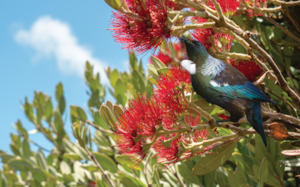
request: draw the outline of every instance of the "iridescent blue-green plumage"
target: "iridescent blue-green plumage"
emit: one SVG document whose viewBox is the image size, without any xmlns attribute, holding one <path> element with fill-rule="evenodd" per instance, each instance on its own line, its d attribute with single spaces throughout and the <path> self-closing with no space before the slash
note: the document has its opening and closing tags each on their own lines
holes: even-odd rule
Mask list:
<svg viewBox="0 0 300 187">
<path fill-rule="evenodd" d="M 215 58 L 208 54 L 204 46 L 200 42 L 184 39 L 186 38 L 180 38 L 185 44 L 189 60 L 182 61 L 182 66 L 189 71 L 191 75 L 192 85 L 195 91 L 206 100 L 223 108 L 229 112 L 231 121 L 236 122 L 246 114 L 247 119 L 253 128 L 260 134 L 265 145 L 267 145 L 263 127 L 260 102 L 272 102 L 266 95 L 250 82 L 247 79 L 240 71 L 228 64 L 220 60 Z"/>
</svg>

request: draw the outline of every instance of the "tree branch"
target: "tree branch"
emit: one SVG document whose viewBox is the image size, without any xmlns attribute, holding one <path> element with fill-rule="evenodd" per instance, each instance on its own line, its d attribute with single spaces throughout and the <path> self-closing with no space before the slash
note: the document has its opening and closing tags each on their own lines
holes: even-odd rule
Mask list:
<svg viewBox="0 0 300 187">
<path fill-rule="evenodd" d="M 204 22 L 206 23 L 196 24 L 189 25 L 177 26 L 172 26 L 171 29 L 172 32 L 182 32 L 182 33 L 188 30 L 202 28 L 211 28 L 215 26 L 215 22 Z"/>
<path fill-rule="evenodd" d="M 273 123 L 273 121 L 282 122 L 286 124 L 288 124 L 297 128 L 300 129 L 300 119 L 293 117 L 292 116 L 280 113 L 275 113 L 268 111 L 266 111 L 262 110 L 262 114 L 265 116 L 267 116 Z"/>
<path fill-rule="evenodd" d="M 263 16 L 264 20 L 265 19 L 276 26 L 277 27 L 290 37 L 299 43 L 300 43 L 300 39 L 292 33 L 286 28 L 285 28 L 278 23 L 273 19 L 270 17 Z"/>
<path fill-rule="evenodd" d="M 275 0 L 271 0 L 271 2 L 277 5 L 282 5 L 287 7 L 300 5 L 300 1 L 287 1 L 289 2 L 285 1 Z"/>
</svg>

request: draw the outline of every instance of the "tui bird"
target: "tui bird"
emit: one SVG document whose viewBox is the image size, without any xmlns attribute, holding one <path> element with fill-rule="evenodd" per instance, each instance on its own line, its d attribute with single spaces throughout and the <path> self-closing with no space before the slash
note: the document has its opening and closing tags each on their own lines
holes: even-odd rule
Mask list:
<svg viewBox="0 0 300 187">
<path fill-rule="evenodd" d="M 219 106 L 223 108 L 230 113 L 230 119 L 220 121 L 228 121 L 237 122 L 243 117 L 245 112 L 247 119 L 251 125 L 261 136 L 266 147 L 267 144 L 262 121 L 260 102 L 266 102 L 275 103 L 253 84 L 236 68 L 224 62 L 209 55 L 206 49 L 201 42 L 184 38 L 179 38 L 185 45 L 189 60 L 183 60 L 180 65 L 189 72 L 191 76 L 192 85 L 197 94 L 203 97 L 206 101 Z"/>
</svg>

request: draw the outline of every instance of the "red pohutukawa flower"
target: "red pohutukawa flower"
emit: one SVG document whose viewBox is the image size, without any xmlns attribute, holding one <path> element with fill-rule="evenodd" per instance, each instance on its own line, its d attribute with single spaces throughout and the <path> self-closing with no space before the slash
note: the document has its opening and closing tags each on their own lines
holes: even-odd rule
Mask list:
<svg viewBox="0 0 300 187">
<path fill-rule="evenodd" d="M 146 97 L 137 97 L 136 99 L 131 101 L 128 108 L 120 118 L 118 119 L 120 123 L 115 124 L 115 128 L 116 128 L 115 132 L 117 136 L 117 143 L 121 153 L 126 154 L 134 154 L 139 156 L 143 158 L 145 154 L 142 149 L 142 143 L 146 141 L 146 139 L 140 139 L 138 142 L 136 139 L 138 135 L 144 135 L 146 136 L 155 134 L 155 128 L 157 125 L 161 125 L 162 121 L 162 109 L 157 104 L 150 100 Z"/>
<path fill-rule="evenodd" d="M 239 6 L 240 4 L 240 0 L 218 0 L 216 1 L 220 4 L 221 10 L 222 8 L 223 13 L 231 13 L 233 15 L 236 10 Z M 213 4 L 211 0 L 206 0 L 206 4 L 211 8 L 215 10 L 214 4 Z"/>
<path fill-rule="evenodd" d="M 245 0 L 245 2 L 249 5 L 254 8 L 266 8 L 267 6 L 267 0 Z M 264 14 L 260 11 L 255 12 L 253 9 L 246 9 L 246 14 L 248 17 L 259 16 L 263 15 Z"/>
<path fill-rule="evenodd" d="M 128 7 L 131 12 L 125 14 L 121 12 L 114 12 L 113 14 L 112 25 L 113 35 L 118 43 L 123 43 L 125 48 L 133 49 L 139 52 L 144 52 L 148 50 L 156 47 L 160 45 L 163 40 L 171 37 L 170 23 L 168 21 L 168 17 L 167 8 L 175 9 L 175 4 L 168 0 L 167 1 L 155 0 L 126 0 Z"/>
<path fill-rule="evenodd" d="M 154 96 L 157 103 L 160 103 L 161 107 L 165 108 L 164 109 L 164 118 L 165 124 L 164 128 L 171 129 L 177 115 L 185 111 L 186 107 L 183 103 L 182 92 L 183 91 L 179 90 L 179 86 L 183 83 L 185 83 L 185 85 L 189 85 L 191 82 L 190 76 L 188 72 L 180 68 L 170 68 L 166 75 L 161 76 L 159 80 L 158 81 L 157 88 L 154 92 Z"/>
<path fill-rule="evenodd" d="M 231 65 L 237 68 L 238 70 L 242 72 L 249 81 L 254 82 L 258 76 L 260 76 L 263 71 L 260 67 L 254 62 L 246 60 L 245 61 L 241 60 L 237 61 L 238 60 L 230 60 Z"/>
<path fill-rule="evenodd" d="M 175 131 L 184 128 L 188 125 L 194 127 L 201 124 L 200 116 L 195 117 L 191 115 L 182 122 L 182 117 L 187 115 L 188 111 L 184 100 L 182 97 L 182 91 L 188 91 L 187 87 L 191 82 L 189 73 L 179 67 L 171 67 L 168 71 L 157 80 L 156 88 L 152 97 L 138 97 L 135 99 L 130 101 L 129 106 L 120 118 L 117 120 L 120 122 L 115 124 L 115 130 L 117 146 L 122 154 L 129 154 L 138 156 L 144 158 L 149 147 L 149 143 L 151 143 L 153 149 L 157 154 L 158 161 L 171 163 L 188 158 L 196 154 L 190 151 L 180 152 L 183 148 L 181 143 L 190 143 L 191 141 L 200 141 L 207 138 L 207 130 L 196 130 L 189 133 L 181 134 L 181 131 Z M 203 152 L 203 150 L 209 150 L 210 146 L 198 152 Z M 192 136 L 192 140 L 188 138 Z M 171 134 L 167 132 L 172 131 Z"/>
<path fill-rule="evenodd" d="M 180 151 L 184 148 L 180 147 L 183 145 L 180 142 L 186 143 L 197 142 L 204 140 L 206 140 L 208 135 L 208 131 L 207 129 L 205 130 L 196 130 L 193 134 L 185 135 L 187 134 L 182 134 L 176 138 L 177 133 L 171 134 L 167 136 L 162 136 L 154 143 L 153 148 L 154 150 L 157 154 L 158 162 L 165 162 L 172 163 L 192 157 L 203 153 L 211 149 L 213 145 L 205 147 L 200 151 L 193 153 L 190 151 Z M 185 123 L 190 126 L 193 127 L 197 126 L 201 124 L 200 115 L 199 116 L 187 115 L 185 119 Z"/>
<path fill-rule="evenodd" d="M 211 28 L 206 28 L 204 29 L 195 29 L 193 33 L 192 32 L 193 37 L 199 41 L 205 46 L 207 50 L 213 46 L 213 41 L 216 46 L 219 46 L 219 44 L 225 45 L 223 47 L 223 49 L 229 51 L 232 45 L 233 40 L 233 36 L 232 36 L 228 34 L 220 33 L 213 32 L 215 31 Z M 218 48 L 219 52 L 221 52 L 221 48 Z"/>
<path fill-rule="evenodd" d="M 192 32 L 193 37 L 202 43 L 206 48 L 207 49 L 211 48 L 214 44 L 217 46 L 221 46 L 218 44 L 226 45 L 222 47 L 229 51 L 232 45 L 233 40 L 233 36 L 227 34 L 215 32 L 212 28 L 206 28 L 202 29 L 195 29 L 193 33 Z M 222 9 L 223 13 L 233 15 L 240 4 L 240 0 L 217 0 L 217 1 L 220 5 Z M 192 22 L 197 23 L 203 23 L 207 21 L 207 20 L 200 17 L 196 17 L 192 19 Z M 211 8 L 215 10 L 215 7 L 211 0 L 206 0 L 206 4 Z M 221 48 L 217 50 L 221 51 L 222 46 Z"/>
<path fill-rule="evenodd" d="M 174 134 L 169 137 L 171 138 L 167 138 L 164 136 L 160 136 L 160 138 L 154 143 L 153 148 L 155 152 L 157 152 L 158 163 L 159 162 L 166 162 L 173 163 L 179 160 L 178 151 L 179 153 L 179 146 L 180 138 L 178 138 L 174 140 L 169 144 L 171 145 L 164 145 L 164 142 L 177 135 L 175 134 Z"/>
</svg>

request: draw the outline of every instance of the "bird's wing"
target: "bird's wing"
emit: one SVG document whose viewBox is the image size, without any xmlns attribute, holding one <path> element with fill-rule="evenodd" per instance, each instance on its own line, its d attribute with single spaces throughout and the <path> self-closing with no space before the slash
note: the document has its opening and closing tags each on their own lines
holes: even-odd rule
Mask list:
<svg viewBox="0 0 300 187">
<path fill-rule="evenodd" d="M 233 85 L 223 86 L 215 87 L 217 86 L 212 87 L 210 87 L 223 95 L 234 99 L 237 98 L 243 99 L 252 100 L 263 102 L 271 102 L 271 101 L 268 96 L 267 96 L 260 90 L 254 85 L 250 82 L 248 80 L 245 84 L 241 85 Z"/>
<path fill-rule="evenodd" d="M 224 71 L 223 71 L 211 80 L 210 83 L 211 88 L 223 95 L 232 98 L 238 98 L 242 99 L 255 100 L 261 102 L 273 102 L 265 94 L 249 81 L 247 79 L 240 71 L 233 67 L 229 65 L 227 65 Z"/>
</svg>

